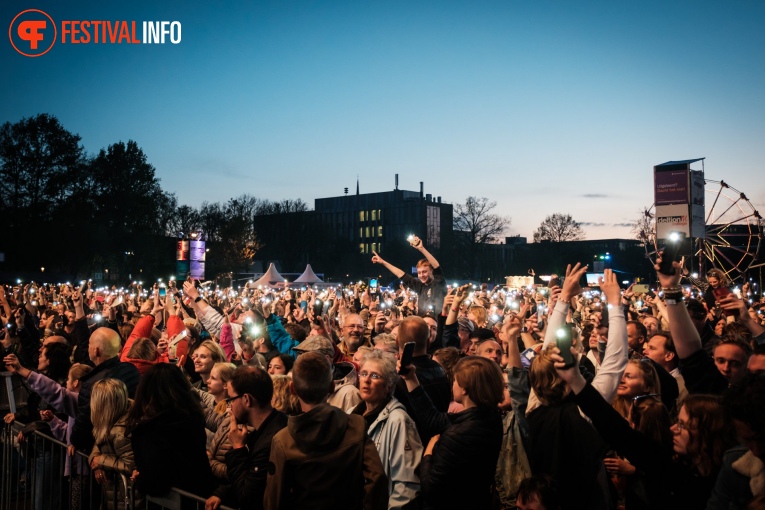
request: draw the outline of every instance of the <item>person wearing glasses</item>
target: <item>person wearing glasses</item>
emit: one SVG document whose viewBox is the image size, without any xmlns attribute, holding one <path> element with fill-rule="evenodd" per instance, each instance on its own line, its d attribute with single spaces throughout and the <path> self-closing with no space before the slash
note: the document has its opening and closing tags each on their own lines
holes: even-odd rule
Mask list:
<svg viewBox="0 0 765 510">
<path fill-rule="evenodd" d="M 735 444 L 733 428 L 717 397 L 706 395 L 693 395 L 687 398 L 680 410 L 676 424 L 670 428 L 673 437 L 671 450 L 663 443 L 638 428 L 634 428 L 581 376 L 577 364 L 567 369 L 557 350 L 551 356 L 558 374 L 571 390 L 575 402 L 590 420 L 602 439 L 620 455 L 630 459 L 630 463 L 644 474 L 646 495 L 651 508 L 667 508 L 704 509 L 722 463 L 725 450 Z"/>
<path fill-rule="evenodd" d="M 271 377 L 264 369 L 252 366 L 240 366 L 234 372 L 226 387 L 227 395 L 225 401 L 229 410 L 229 441 L 232 447 L 225 455 L 226 470 L 229 484 L 219 486 L 206 501 L 205 510 L 216 510 L 222 503 L 241 509 L 261 509 L 266 486 L 266 476 L 269 469 L 269 459 L 273 437 L 287 425 L 287 415 L 272 408 L 273 384 Z"/>
<path fill-rule="evenodd" d="M 263 508 L 268 510 L 314 508 L 381 509 L 388 508 L 388 483 L 377 449 L 367 435 L 365 421 L 361 416 L 349 414 L 325 402 L 333 383 L 331 362 L 321 352 L 306 352 L 299 355 L 293 368 L 293 379 L 289 386 L 299 399 L 303 413 L 288 418 L 288 425 L 273 436 L 267 468 L 262 473 L 268 472 Z M 247 508 L 256 508 L 254 499 L 241 500 L 248 503 Z"/>
<path fill-rule="evenodd" d="M 394 356 L 381 350 L 372 350 L 365 354 L 360 364 L 359 381 L 359 388 L 363 402 L 353 409 L 350 413 L 363 416 L 369 436 L 376 446 L 383 464 L 383 469 L 388 477 L 389 509 L 409 508 L 416 500 L 420 493 L 419 466 L 424 450 L 414 422 L 401 402 L 392 395 L 399 378 L 396 369 L 396 360 Z"/>
</svg>

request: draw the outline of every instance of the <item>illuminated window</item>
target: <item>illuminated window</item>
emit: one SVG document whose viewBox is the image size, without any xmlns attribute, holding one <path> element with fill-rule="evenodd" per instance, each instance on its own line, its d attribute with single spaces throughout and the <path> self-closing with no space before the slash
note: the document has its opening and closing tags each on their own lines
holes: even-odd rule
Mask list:
<svg viewBox="0 0 765 510">
<path fill-rule="evenodd" d="M 370 231 L 370 227 L 365 227 L 365 237 L 369 238 L 370 236 L 371 238 Z"/>
<path fill-rule="evenodd" d="M 377 210 L 372 210 L 371 213 L 371 221 L 376 221 L 377 219 Z"/>
<path fill-rule="evenodd" d="M 360 211 L 359 214 L 359 218 L 361 222 L 365 221 L 365 211 Z"/>
<path fill-rule="evenodd" d="M 382 211 L 380 210 L 378 210 L 377 213 L 378 220 L 382 221 Z"/>
<path fill-rule="evenodd" d="M 360 227 L 359 232 L 359 237 L 362 238 L 364 237 L 364 231 L 363 227 Z"/>
<path fill-rule="evenodd" d="M 365 246 L 362 242 L 359 246 L 360 250 L 360 253 L 365 253 Z"/>
<path fill-rule="evenodd" d="M 383 234 L 383 228 L 382 226 L 378 226 L 377 229 L 377 237 L 382 238 Z"/>
<path fill-rule="evenodd" d="M 375 252 L 377 251 L 377 243 L 372 243 L 371 246 L 371 250 Z"/>
</svg>

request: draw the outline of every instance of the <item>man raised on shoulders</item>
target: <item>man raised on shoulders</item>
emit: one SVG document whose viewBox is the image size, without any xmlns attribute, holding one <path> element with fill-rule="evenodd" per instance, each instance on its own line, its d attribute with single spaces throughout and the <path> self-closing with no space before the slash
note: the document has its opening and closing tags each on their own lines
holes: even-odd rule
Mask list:
<svg viewBox="0 0 765 510">
<path fill-rule="evenodd" d="M 410 240 L 410 245 L 422 253 L 424 257 L 416 264 L 418 277 L 415 278 L 397 267 L 387 262 L 375 252 L 371 262 L 383 265 L 398 278 L 402 280 L 403 284 L 418 293 L 418 315 L 424 316 L 431 312 L 432 317 L 441 310 L 447 289 L 443 273 L 439 263 L 435 258 L 424 246 L 421 239 L 413 235 Z"/>
</svg>

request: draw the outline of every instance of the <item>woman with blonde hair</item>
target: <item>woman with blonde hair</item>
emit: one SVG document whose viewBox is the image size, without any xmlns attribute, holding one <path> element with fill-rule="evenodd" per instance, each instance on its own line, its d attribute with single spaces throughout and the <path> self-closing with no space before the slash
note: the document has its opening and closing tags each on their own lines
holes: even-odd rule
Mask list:
<svg viewBox="0 0 765 510">
<path fill-rule="evenodd" d="M 194 350 L 191 356 L 194 364 L 194 369 L 196 373 L 201 379 L 193 386 L 206 391 L 207 389 L 207 382 L 213 367 L 217 363 L 226 362 L 226 356 L 219 344 L 211 340 L 205 340 Z"/>
<path fill-rule="evenodd" d="M 552 354 L 557 373 L 566 383 L 575 402 L 592 421 L 593 426 L 606 442 L 620 454 L 629 458 L 633 465 L 644 473 L 646 494 L 650 508 L 671 508 L 704 509 L 723 461 L 724 451 L 735 444 L 734 430 L 721 405 L 718 397 L 709 395 L 691 395 L 684 402 L 679 412 L 677 423 L 670 428 L 673 438 L 674 455 L 661 441 L 640 430 L 643 426 L 631 427 L 582 376 L 576 363 L 573 367 L 564 366 L 563 360 L 558 354 Z M 633 406 L 633 420 L 637 419 L 634 413 L 643 409 Z M 580 437 L 580 441 L 586 441 L 586 437 Z"/>
<path fill-rule="evenodd" d="M 642 397 L 653 397 L 660 400 L 661 396 L 661 388 L 659 378 L 655 368 L 653 366 L 650 359 L 644 358 L 642 359 L 631 359 L 626 366 L 612 404 L 615 409 L 626 419 L 628 419 L 633 404 Z"/>
<path fill-rule="evenodd" d="M 200 396 L 205 417 L 205 426 L 208 432 L 207 453 L 213 473 L 218 482 L 224 483 L 227 478 L 227 471 L 225 461 L 225 454 L 232 448 L 228 439 L 229 431 L 229 416 L 227 412 L 226 397 L 226 387 L 236 368 L 235 364 L 224 362 L 215 363 L 206 382 L 208 391 L 196 390 Z"/>
<path fill-rule="evenodd" d="M 133 452 L 130 440 L 126 436 L 125 431 L 126 419 L 130 406 L 127 387 L 122 381 L 114 379 L 102 379 L 93 385 L 91 396 L 91 418 L 95 443 L 89 457 L 89 462 L 96 481 L 103 486 L 108 509 L 125 508 L 125 496 L 122 483 L 117 483 L 119 474 L 130 477 L 135 466 Z"/>
<path fill-rule="evenodd" d="M 273 408 L 290 416 L 296 416 L 302 412 L 299 400 L 296 395 L 291 392 L 289 385 L 291 377 L 287 375 L 271 375 L 273 383 L 273 394 L 271 404 Z"/>
</svg>

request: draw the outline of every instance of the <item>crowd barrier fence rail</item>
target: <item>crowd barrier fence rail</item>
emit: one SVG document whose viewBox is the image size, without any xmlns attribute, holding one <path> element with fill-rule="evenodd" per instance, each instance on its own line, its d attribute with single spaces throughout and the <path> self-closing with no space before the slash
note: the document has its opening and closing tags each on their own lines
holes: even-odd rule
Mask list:
<svg viewBox="0 0 765 510">
<path fill-rule="evenodd" d="M 116 490 L 106 491 L 107 484 L 96 484 L 93 472 L 89 469 L 87 455 L 78 451 L 73 458 L 68 458 L 70 476 L 64 476 L 67 463 L 67 445 L 38 430 L 27 433 L 22 441 L 19 437 L 25 425 L 16 422 L 4 425 L 0 439 L 2 462 L 0 473 L 0 509 L 5 510 L 120 510 L 205 510 L 205 499 L 191 493 L 174 488 L 163 497 L 140 496 L 136 492 L 133 482 L 125 474 L 106 470 L 108 484 Z M 222 504 L 219 510 L 236 510 Z"/>
</svg>

